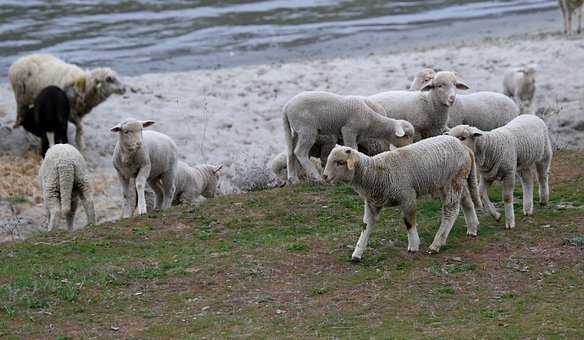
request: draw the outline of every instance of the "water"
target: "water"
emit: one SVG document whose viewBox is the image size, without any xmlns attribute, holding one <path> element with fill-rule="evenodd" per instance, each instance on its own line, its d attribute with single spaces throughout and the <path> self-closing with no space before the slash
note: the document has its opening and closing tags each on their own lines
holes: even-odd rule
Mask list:
<svg viewBox="0 0 584 340">
<path fill-rule="evenodd" d="M 557 6 L 556 0 L 518 0 L 496 1 L 462 0 L 398 1 L 376 0 L 269 0 L 265 1 L 153 0 L 129 1 L 99 0 L 62 0 L 56 1 L 16 0 L 1 0 L 0 5 L 0 74 L 5 77 L 9 66 L 17 57 L 35 52 L 53 53 L 67 60 L 88 67 L 110 65 L 123 74 L 174 71 L 225 64 L 271 60 L 270 56 L 342 39 L 348 39 L 362 33 L 397 32 L 459 20 L 549 10 Z"/>
</svg>

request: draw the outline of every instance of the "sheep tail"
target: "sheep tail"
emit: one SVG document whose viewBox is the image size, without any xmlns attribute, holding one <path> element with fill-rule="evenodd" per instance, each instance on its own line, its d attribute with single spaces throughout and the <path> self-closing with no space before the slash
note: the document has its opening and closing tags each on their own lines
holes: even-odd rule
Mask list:
<svg viewBox="0 0 584 340">
<path fill-rule="evenodd" d="M 478 186 L 477 177 L 476 162 L 474 153 L 469 149 L 468 149 L 471 161 L 471 170 L 467 179 L 468 188 L 471 196 L 471 198 L 476 207 L 483 208 L 482 202 L 480 198 Z"/>
<path fill-rule="evenodd" d="M 75 170 L 73 164 L 69 162 L 60 162 L 57 166 L 57 170 L 59 182 L 59 186 L 61 206 L 61 210 L 63 214 L 67 214 L 71 209 L 72 194 L 75 175 Z"/>
</svg>

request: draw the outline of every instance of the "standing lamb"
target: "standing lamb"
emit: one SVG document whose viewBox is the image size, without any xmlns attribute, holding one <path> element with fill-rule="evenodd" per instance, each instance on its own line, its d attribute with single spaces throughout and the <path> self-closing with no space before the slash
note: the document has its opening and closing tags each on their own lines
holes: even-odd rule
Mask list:
<svg viewBox="0 0 584 340">
<path fill-rule="evenodd" d="M 357 96 L 342 96 L 327 92 L 313 91 L 311 92 L 303 92 L 295 96 L 284 106 L 283 115 L 284 131 L 288 148 L 287 169 L 289 182 L 294 183 L 298 181 L 297 161 L 304 168 L 309 178 L 320 181 L 321 177 L 309 159 L 309 153 L 319 135 L 341 135 L 344 143 L 357 149 L 357 143 L 368 137 L 385 139 L 397 146 L 410 144 L 415 130 L 408 121 L 391 119 L 376 111 L 378 107 L 365 98 Z"/>
<path fill-rule="evenodd" d="M 420 92 L 414 91 L 389 91 L 366 97 L 371 101 L 380 104 L 384 109 L 390 118 L 405 120 L 411 123 L 414 127 L 417 134 L 424 138 L 440 135 L 447 130 L 447 123 L 449 115 L 449 109 L 454 105 L 456 97 L 456 89 L 466 90 L 470 88 L 467 85 L 459 81 L 453 72 L 445 71 L 440 71 L 431 79 L 422 86 Z"/>
<path fill-rule="evenodd" d="M 504 94 L 512 98 L 519 107 L 521 113 L 530 113 L 532 107 L 532 103 L 535 91 L 535 68 L 531 66 L 509 70 L 505 73 L 503 82 Z"/>
<path fill-rule="evenodd" d="M 482 91 L 458 96 L 456 102 L 452 107 L 449 113 L 450 115 L 447 126 L 451 127 L 464 124 L 474 126 L 480 129 L 487 131 L 503 126 L 510 121 L 519 115 L 519 107 L 508 97 L 500 93 L 487 91 Z"/>
<path fill-rule="evenodd" d="M 29 55 L 19 59 L 9 67 L 9 78 L 14 92 L 17 105 L 17 116 L 14 127 L 20 126 L 23 122 L 26 110 L 33 102 L 39 93 L 46 87 L 52 85 L 64 89 L 68 86 L 72 86 L 78 94 L 75 100 L 70 102 L 71 109 L 69 119 L 76 127 L 76 145 L 82 151 L 85 147 L 83 136 L 82 118 L 95 107 L 104 101 L 112 94 L 125 94 L 125 88 L 120 82 L 116 73 L 108 68 L 97 68 L 89 71 L 85 71 L 75 65 L 69 64 L 51 55 Z"/>
<path fill-rule="evenodd" d="M 146 180 L 156 193 L 157 208 L 166 209 L 170 207 L 175 193 L 175 180 L 177 169 L 177 147 L 170 137 L 154 131 L 143 131 L 143 128 L 152 125 L 155 121 L 139 121 L 132 119 L 127 119 L 111 128 L 111 131 L 119 133 L 119 138 L 114 150 L 113 163 L 121 183 L 123 192 L 122 218 L 131 217 L 136 206 L 136 191 L 138 196 L 137 203 L 139 214 L 145 214 L 147 210 L 144 194 Z"/>
<path fill-rule="evenodd" d="M 584 6 L 584 0 L 558 0 L 560 8 L 564 22 L 564 33 L 568 35 L 572 34 L 572 14 L 576 11 L 578 11 L 578 27 L 577 34 L 581 33 L 582 19 L 582 13 Z"/>
<path fill-rule="evenodd" d="M 73 232 L 73 224 L 79 198 L 80 198 L 87 216 L 87 220 L 88 224 L 95 224 L 95 214 L 91 188 L 89 182 L 86 163 L 79 151 L 69 144 L 57 144 L 49 148 L 39 170 L 39 180 L 43 193 L 44 203 L 49 215 L 48 231 L 52 230 L 58 222 L 59 210 L 66 218 L 69 232 Z"/>
<path fill-rule="evenodd" d="M 41 138 L 41 155 L 44 157 L 49 147 L 59 143 L 68 144 L 68 139 L 67 131 L 68 129 L 68 121 L 70 112 L 69 99 L 75 99 L 74 89 L 69 88 L 70 98 L 66 92 L 55 86 L 48 86 L 42 90 L 36 98 L 33 107 L 26 108 L 26 112 L 21 125 L 29 132 Z"/>
<path fill-rule="evenodd" d="M 420 91 L 424 85 L 425 84 L 435 77 L 436 73 L 436 71 L 435 70 L 430 68 L 426 68 L 417 73 L 412 82 L 412 83 L 409 88 L 409 91 Z"/>
<path fill-rule="evenodd" d="M 369 157 L 351 148 L 339 146 L 335 147 L 329 156 L 324 172 L 323 179 L 333 183 L 340 181 L 350 182 L 353 187 L 365 201 L 365 207 L 363 221 L 367 225 L 361 234 L 352 256 L 353 260 L 360 260 L 365 249 L 374 224 L 378 221 L 382 207 L 400 206 L 408 232 L 408 251 L 415 252 L 419 250 L 419 240 L 416 221 L 416 198 L 426 194 L 439 193 L 443 202 L 441 224 L 429 249 L 434 252 L 438 252 L 441 246 L 445 244 L 449 233 L 458 215 L 461 202 L 467 225 L 467 234 L 476 236 L 479 223 L 473 204 L 480 206 L 475 171 L 475 161 L 472 151 L 454 138 L 447 136 L 437 136 L 391 151 L 382 153 L 373 157 Z"/>
<path fill-rule="evenodd" d="M 544 205 L 548 203 L 549 193 L 548 180 L 550 166 L 553 154 L 547 126 L 542 120 L 534 115 L 520 115 L 504 126 L 488 132 L 466 125 L 455 126 L 448 134 L 458 138 L 475 152 L 477 165 L 481 175 L 480 186 L 480 194 L 489 213 L 498 221 L 501 217 L 491 202 L 488 195 L 488 189 L 495 180 L 501 180 L 503 184 L 503 198 L 505 206 L 506 228 L 515 228 L 515 222 L 513 204 L 513 191 L 517 172 L 522 180 L 523 194 L 523 211 L 525 215 L 533 215 L 533 167 L 535 167 L 539 184 L 540 203 Z"/>
</svg>

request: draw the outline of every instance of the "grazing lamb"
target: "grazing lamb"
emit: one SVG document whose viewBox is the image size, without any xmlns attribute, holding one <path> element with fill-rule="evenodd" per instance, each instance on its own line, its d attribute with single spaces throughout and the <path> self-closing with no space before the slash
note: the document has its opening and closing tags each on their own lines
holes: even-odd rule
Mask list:
<svg viewBox="0 0 584 340">
<path fill-rule="evenodd" d="M 578 11 L 578 27 L 577 34 L 581 33 L 582 19 L 582 13 L 584 6 L 584 0 L 558 0 L 560 8 L 564 22 L 564 33 L 568 35 L 572 34 L 572 14 L 576 11 Z"/>
<path fill-rule="evenodd" d="M 85 71 L 75 65 L 69 64 L 51 55 L 29 55 L 19 59 L 9 67 L 9 78 L 14 92 L 17 105 L 17 116 L 14 127 L 20 126 L 23 122 L 26 110 L 33 102 L 41 90 L 48 86 L 53 85 L 63 89 L 71 85 L 78 94 L 75 100 L 70 102 L 71 109 L 69 119 L 76 127 L 76 143 L 78 148 L 83 150 L 85 146 L 83 136 L 82 118 L 95 107 L 104 101 L 112 94 L 125 94 L 125 88 L 120 82 L 116 73 L 108 68 L 97 68 L 90 71 Z"/>
<path fill-rule="evenodd" d="M 500 220 L 501 216 L 490 201 L 488 194 L 488 189 L 495 180 L 501 180 L 503 184 L 503 198 L 505 207 L 506 223 L 506 228 L 515 228 L 513 205 L 513 193 L 516 174 L 520 176 L 523 188 L 523 211 L 525 215 L 533 215 L 533 167 L 535 167 L 539 184 L 540 202 L 543 206 L 548 203 L 549 194 L 548 179 L 550 166 L 553 154 L 547 126 L 541 119 L 533 115 L 520 115 L 504 126 L 488 132 L 466 125 L 457 126 L 451 129 L 448 134 L 458 138 L 475 152 L 477 166 L 481 174 L 480 187 L 480 193 L 487 210 L 496 220 Z"/>
<path fill-rule="evenodd" d="M 530 113 L 532 107 L 532 103 L 535 91 L 535 73 L 536 71 L 534 67 L 529 66 L 517 69 L 509 70 L 505 73 L 503 82 L 504 94 L 512 98 L 519 107 L 521 113 Z"/>
<path fill-rule="evenodd" d="M 484 91 L 458 96 L 456 102 L 450 110 L 449 115 L 448 126 L 451 127 L 464 124 L 477 127 L 482 130 L 488 131 L 500 127 L 504 125 L 519 115 L 519 107 L 508 97 L 500 93 Z"/>
<path fill-rule="evenodd" d="M 386 112 L 388 117 L 396 119 L 406 120 L 414 126 L 416 133 L 421 135 L 422 139 L 442 134 L 447 128 L 446 124 L 449 116 L 449 110 L 455 102 L 456 96 L 456 89 L 466 90 L 470 87 L 458 80 L 453 72 L 441 71 L 423 85 L 420 92 L 414 91 L 389 91 L 366 97 L 371 101 L 380 104 Z"/>
<path fill-rule="evenodd" d="M 49 215 L 48 231 L 52 230 L 58 222 L 59 214 L 59 210 L 66 218 L 69 233 L 73 231 L 73 224 L 79 198 L 80 198 L 87 216 L 87 220 L 88 224 L 95 224 L 95 213 L 91 189 L 88 176 L 86 163 L 79 151 L 69 144 L 57 144 L 49 148 L 39 170 L 39 180 L 43 193 L 44 203 Z"/>
<path fill-rule="evenodd" d="M 419 240 L 416 221 L 416 199 L 422 195 L 439 193 L 443 202 L 441 224 L 429 249 L 434 252 L 438 252 L 441 246 L 445 244 L 449 233 L 458 215 L 461 201 L 467 225 L 467 234 L 476 236 L 479 222 L 477 218 L 473 202 L 480 207 L 473 152 L 456 139 L 448 136 L 437 136 L 391 151 L 370 157 L 348 147 L 336 146 L 330 154 L 325 168 L 323 177 L 326 181 L 334 183 L 340 181 L 350 182 L 353 187 L 365 201 L 365 207 L 363 221 L 367 225 L 361 234 L 352 256 L 353 260 L 360 260 L 365 249 L 374 224 L 378 221 L 382 208 L 399 205 L 408 231 L 408 251 L 415 252 L 419 250 Z"/>
<path fill-rule="evenodd" d="M 436 71 L 435 70 L 430 68 L 426 68 L 417 73 L 413 80 L 413 81 L 409 88 L 410 91 L 417 91 L 421 90 L 424 84 L 425 84 L 435 77 L 436 73 Z"/>
<path fill-rule="evenodd" d="M 275 157 L 268 162 L 267 166 L 274 174 L 278 178 L 283 181 L 286 181 L 287 177 L 287 151 L 283 151 L 275 156 Z M 317 170 L 319 174 L 322 174 L 322 169 L 323 171 L 321 160 L 311 155 L 310 160 Z M 300 179 L 306 179 L 306 174 L 303 169 L 299 169 L 298 175 Z"/>
<path fill-rule="evenodd" d="M 170 137 L 154 131 L 143 131 L 143 128 L 152 125 L 155 121 L 139 121 L 132 119 L 127 119 L 111 128 L 111 131 L 119 133 L 119 138 L 114 150 L 113 163 L 121 183 L 123 192 L 122 218 L 131 217 L 136 206 L 136 191 L 138 196 L 137 203 L 139 215 L 147 212 L 147 208 L 144 195 L 146 180 L 156 193 L 157 209 L 166 209 L 170 207 L 175 193 L 175 179 L 177 171 L 177 147 Z"/>
<path fill-rule="evenodd" d="M 314 91 L 312 92 L 303 92 L 295 96 L 284 106 L 283 113 L 284 130 L 288 149 L 287 165 L 288 181 L 294 183 L 298 181 L 297 161 L 306 172 L 309 178 L 320 181 L 321 177 L 309 159 L 309 153 L 319 135 L 335 135 L 340 134 L 345 144 L 355 148 L 358 142 L 366 138 L 378 138 L 385 139 L 397 146 L 410 144 L 414 133 L 414 127 L 407 121 L 391 119 L 378 112 L 381 108 L 363 97 L 353 96 L 342 96 L 327 92 Z"/>
<path fill-rule="evenodd" d="M 41 139 L 41 155 L 44 157 L 49 147 L 59 143 L 68 144 L 68 138 L 67 134 L 68 126 L 68 122 L 70 110 L 68 94 L 56 86 L 48 86 L 42 90 L 36 98 L 33 107 L 26 108 L 26 112 L 21 125 L 28 131 Z M 70 98 L 75 99 L 74 90 L 69 88 L 71 94 Z"/>
</svg>

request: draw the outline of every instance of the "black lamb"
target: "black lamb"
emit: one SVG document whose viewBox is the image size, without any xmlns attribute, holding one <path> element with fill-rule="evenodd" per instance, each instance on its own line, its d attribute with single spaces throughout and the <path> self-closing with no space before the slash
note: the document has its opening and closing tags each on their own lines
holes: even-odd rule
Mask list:
<svg viewBox="0 0 584 340">
<path fill-rule="evenodd" d="M 25 117 L 22 126 L 29 132 L 41 138 L 42 144 L 42 157 L 44 158 L 46 152 L 51 145 L 62 143 L 68 143 L 68 137 L 67 133 L 70 110 L 69 99 L 66 92 L 55 86 L 48 86 L 41 91 L 35 99 L 33 106 L 26 109 Z"/>
</svg>

